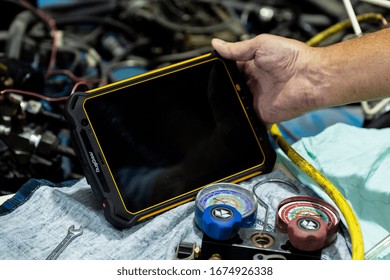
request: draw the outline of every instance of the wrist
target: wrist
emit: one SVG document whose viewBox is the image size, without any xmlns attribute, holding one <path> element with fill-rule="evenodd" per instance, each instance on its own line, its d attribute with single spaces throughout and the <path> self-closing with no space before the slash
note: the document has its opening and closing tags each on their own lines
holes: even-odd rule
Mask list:
<svg viewBox="0 0 390 280">
<path fill-rule="evenodd" d="M 305 82 L 305 101 L 302 105 L 308 107 L 303 109 L 306 111 L 310 111 L 325 107 L 333 106 L 332 96 L 329 92 L 333 91 L 334 82 L 337 78 L 335 75 L 335 65 L 328 56 L 325 48 L 321 48 L 307 47 L 305 51 L 302 55 L 303 62 L 302 75 L 305 79 L 304 84 Z"/>
<path fill-rule="evenodd" d="M 308 74 L 312 89 L 310 96 L 312 109 L 315 109 L 328 107 L 342 105 L 352 101 L 356 87 L 356 82 L 355 77 L 348 74 L 351 66 L 347 58 L 343 57 L 343 52 L 338 52 L 337 47 L 331 46 L 327 47 L 313 47 L 309 48 L 310 52 L 308 69 L 309 73 Z"/>
</svg>

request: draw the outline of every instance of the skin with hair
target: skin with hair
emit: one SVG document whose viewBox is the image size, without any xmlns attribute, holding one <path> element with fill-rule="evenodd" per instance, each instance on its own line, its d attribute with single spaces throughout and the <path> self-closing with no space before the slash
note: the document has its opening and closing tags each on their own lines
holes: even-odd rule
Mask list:
<svg viewBox="0 0 390 280">
<path fill-rule="evenodd" d="M 304 113 L 323 108 L 351 103 L 385 98 L 390 96 L 390 37 L 390 29 L 384 29 L 363 36 L 329 46 L 323 47 L 311 47 L 299 41 L 268 34 L 262 34 L 250 40 L 230 43 L 216 38 L 212 40 L 212 47 L 223 57 L 236 61 L 240 69 L 245 73 L 248 85 L 253 95 L 254 107 L 259 118 L 266 124 L 276 123 L 294 118 Z"/>
</svg>

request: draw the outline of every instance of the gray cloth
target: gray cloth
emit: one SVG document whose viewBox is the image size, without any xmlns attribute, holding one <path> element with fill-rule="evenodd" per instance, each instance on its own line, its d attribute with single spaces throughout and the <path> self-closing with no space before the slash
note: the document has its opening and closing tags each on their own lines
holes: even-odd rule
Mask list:
<svg viewBox="0 0 390 280">
<path fill-rule="evenodd" d="M 194 214 L 195 206 L 194 202 L 190 202 L 138 223 L 129 229 L 119 230 L 112 227 L 105 219 L 101 206 L 96 202 L 91 189 L 86 180 L 82 179 L 70 187 L 50 187 L 44 185 L 36 189 L 28 200 L 14 210 L 0 217 L 0 259 L 45 259 L 61 241 L 66 235 L 68 228 L 72 225 L 84 227 L 84 232 L 71 243 L 58 258 L 61 259 L 79 259 L 100 260 L 123 259 L 174 259 L 177 245 L 184 241 L 201 245 L 202 233 L 194 223 Z M 273 184 L 265 184 L 257 189 L 257 195 L 270 206 L 270 212 L 267 229 L 271 232 L 274 228 L 275 210 L 281 199 L 297 194 L 291 189 Z M 350 259 L 348 236 L 346 230 L 340 230 L 336 242 L 323 250 L 322 259 Z M 249 189 L 262 180 L 269 178 L 288 178 L 281 170 L 277 169 L 271 173 L 255 177 L 240 184 Z M 262 229 L 265 210 L 259 206 L 255 228 Z M 311 190 L 300 184 L 301 194 L 313 194 Z"/>
</svg>

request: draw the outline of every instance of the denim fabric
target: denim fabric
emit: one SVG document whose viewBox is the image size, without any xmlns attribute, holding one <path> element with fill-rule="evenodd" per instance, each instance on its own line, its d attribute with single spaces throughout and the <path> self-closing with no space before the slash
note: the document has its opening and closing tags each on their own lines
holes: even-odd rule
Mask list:
<svg viewBox="0 0 390 280">
<path fill-rule="evenodd" d="M 8 214 L 27 201 L 39 187 L 43 186 L 56 187 L 68 187 L 74 185 L 78 180 L 72 180 L 66 181 L 59 183 L 54 183 L 47 180 L 41 179 L 30 179 L 23 185 L 21 187 L 16 194 L 9 199 L 4 202 L 0 207 L 0 216 Z"/>
</svg>

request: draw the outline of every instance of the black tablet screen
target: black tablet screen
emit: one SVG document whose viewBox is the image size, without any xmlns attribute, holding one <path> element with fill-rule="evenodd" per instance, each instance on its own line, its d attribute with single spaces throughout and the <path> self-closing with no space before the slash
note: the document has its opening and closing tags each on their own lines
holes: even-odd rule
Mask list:
<svg viewBox="0 0 390 280">
<path fill-rule="evenodd" d="M 127 211 L 134 213 L 195 190 L 207 184 L 228 179 L 233 175 L 255 168 L 264 162 L 264 155 L 252 126 L 241 103 L 236 86 L 232 81 L 223 61 L 216 59 L 170 73 L 161 75 L 84 100 L 84 108 L 107 165 Z"/>
</svg>

